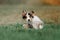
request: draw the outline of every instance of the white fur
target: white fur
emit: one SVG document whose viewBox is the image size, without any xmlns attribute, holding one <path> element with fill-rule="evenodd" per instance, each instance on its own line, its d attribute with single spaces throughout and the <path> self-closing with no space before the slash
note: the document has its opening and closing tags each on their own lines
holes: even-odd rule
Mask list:
<svg viewBox="0 0 60 40">
<path fill-rule="evenodd" d="M 34 29 L 43 29 L 43 23 L 44 25 L 43 21 L 39 18 L 40 17 L 34 16 L 34 18 L 32 18 L 32 24 Z"/>
<path fill-rule="evenodd" d="M 26 21 L 28 21 L 29 18 L 31 21 L 31 19 L 28 14 L 29 13 L 28 11 L 26 15 L 27 17 Z"/>
</svg>

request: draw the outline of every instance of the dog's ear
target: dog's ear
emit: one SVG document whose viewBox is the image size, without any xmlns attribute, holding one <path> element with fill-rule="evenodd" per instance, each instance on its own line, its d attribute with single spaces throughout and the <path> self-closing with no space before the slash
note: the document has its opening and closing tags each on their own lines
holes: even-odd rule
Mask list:
<svg viewBox="0 0 60 40">
<path fill-rule="evenodd" d="M 22 12 L 22 16 L 25 16 L 27 12 L 24 10 Z"/>
<path fill-rule="evenodd" d="M 27 12 L 26 11 L 22 11 L 22 18 L 24 19 L 28 18 L 26 16 Z"/>
<path fill-rule="evenodd" d="M 32 14 L 32 18 L 34 18 L 33 14 L 36 12 L 32 11 L 31 10 Z"/>
<path fill-rule="evenodd" d="M 31 10 L 32 14 L 36 13 L 33 11 L 32 11 Z"/>
</svg>

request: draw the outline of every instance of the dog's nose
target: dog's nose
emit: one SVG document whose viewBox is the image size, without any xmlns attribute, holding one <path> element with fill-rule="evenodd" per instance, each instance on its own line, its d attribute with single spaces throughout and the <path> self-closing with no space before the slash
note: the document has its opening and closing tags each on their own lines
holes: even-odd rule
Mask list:
<svg viewBox="0 0 60 40">
<path fill-rule="evenodd" d="M 30 21 L 30 19 L 27 20 Z"/>
</svg>

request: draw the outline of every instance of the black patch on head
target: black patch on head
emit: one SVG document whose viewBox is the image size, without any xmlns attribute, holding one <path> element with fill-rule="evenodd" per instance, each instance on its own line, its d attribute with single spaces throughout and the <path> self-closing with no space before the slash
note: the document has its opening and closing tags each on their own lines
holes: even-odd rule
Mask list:
<svg viewBox="0 0 60 40">
<path fill-rule="evenodd" d="M 32 14 L 30 13 L 27 14 L 30 16 L 32 16 Z"/>
<path fill-rule="evenodd" d="M 28 13 L 28 15 L 31 15 L 31 13 Z"/>
<path fill-rule="evenodd" d="M 28 17 L 26 16 L 21 17 L 24 19 L 25 19 Z"/>
<path fill-rule="evenodd" d="M 30 13 L 27 14 L 31 17 L 30 18 L 32 17 L 33 18 L 32 14 Z"/>
</svg>

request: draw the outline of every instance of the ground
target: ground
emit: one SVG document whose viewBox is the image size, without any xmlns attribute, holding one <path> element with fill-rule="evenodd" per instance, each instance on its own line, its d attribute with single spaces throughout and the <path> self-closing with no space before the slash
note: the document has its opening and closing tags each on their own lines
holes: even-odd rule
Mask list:
<svg viewBox="0 0 60 40">
<path fill-rule="evenodd" d="M 21 5 L 0 5 L 0 40 L 60 40 L 59 36 L 60 38 L 60 7 L 58 6 L 38 6 L 40 7 L 36 6 L 31 6 L 23 5 L 19 4 Z M 23 25 L 22 27 L 23 23 L 22 25 L 23 22 L 21 16 L 22 9 L 23 10 L 30 10 L 28 11 L 33 10 L 34 10 L 36 14 L 37 15 L 43 20 L 45 24 L 44 23 L 44 28 L 42 30 L 28 29 L 23 29 Z"/>
</svg>

